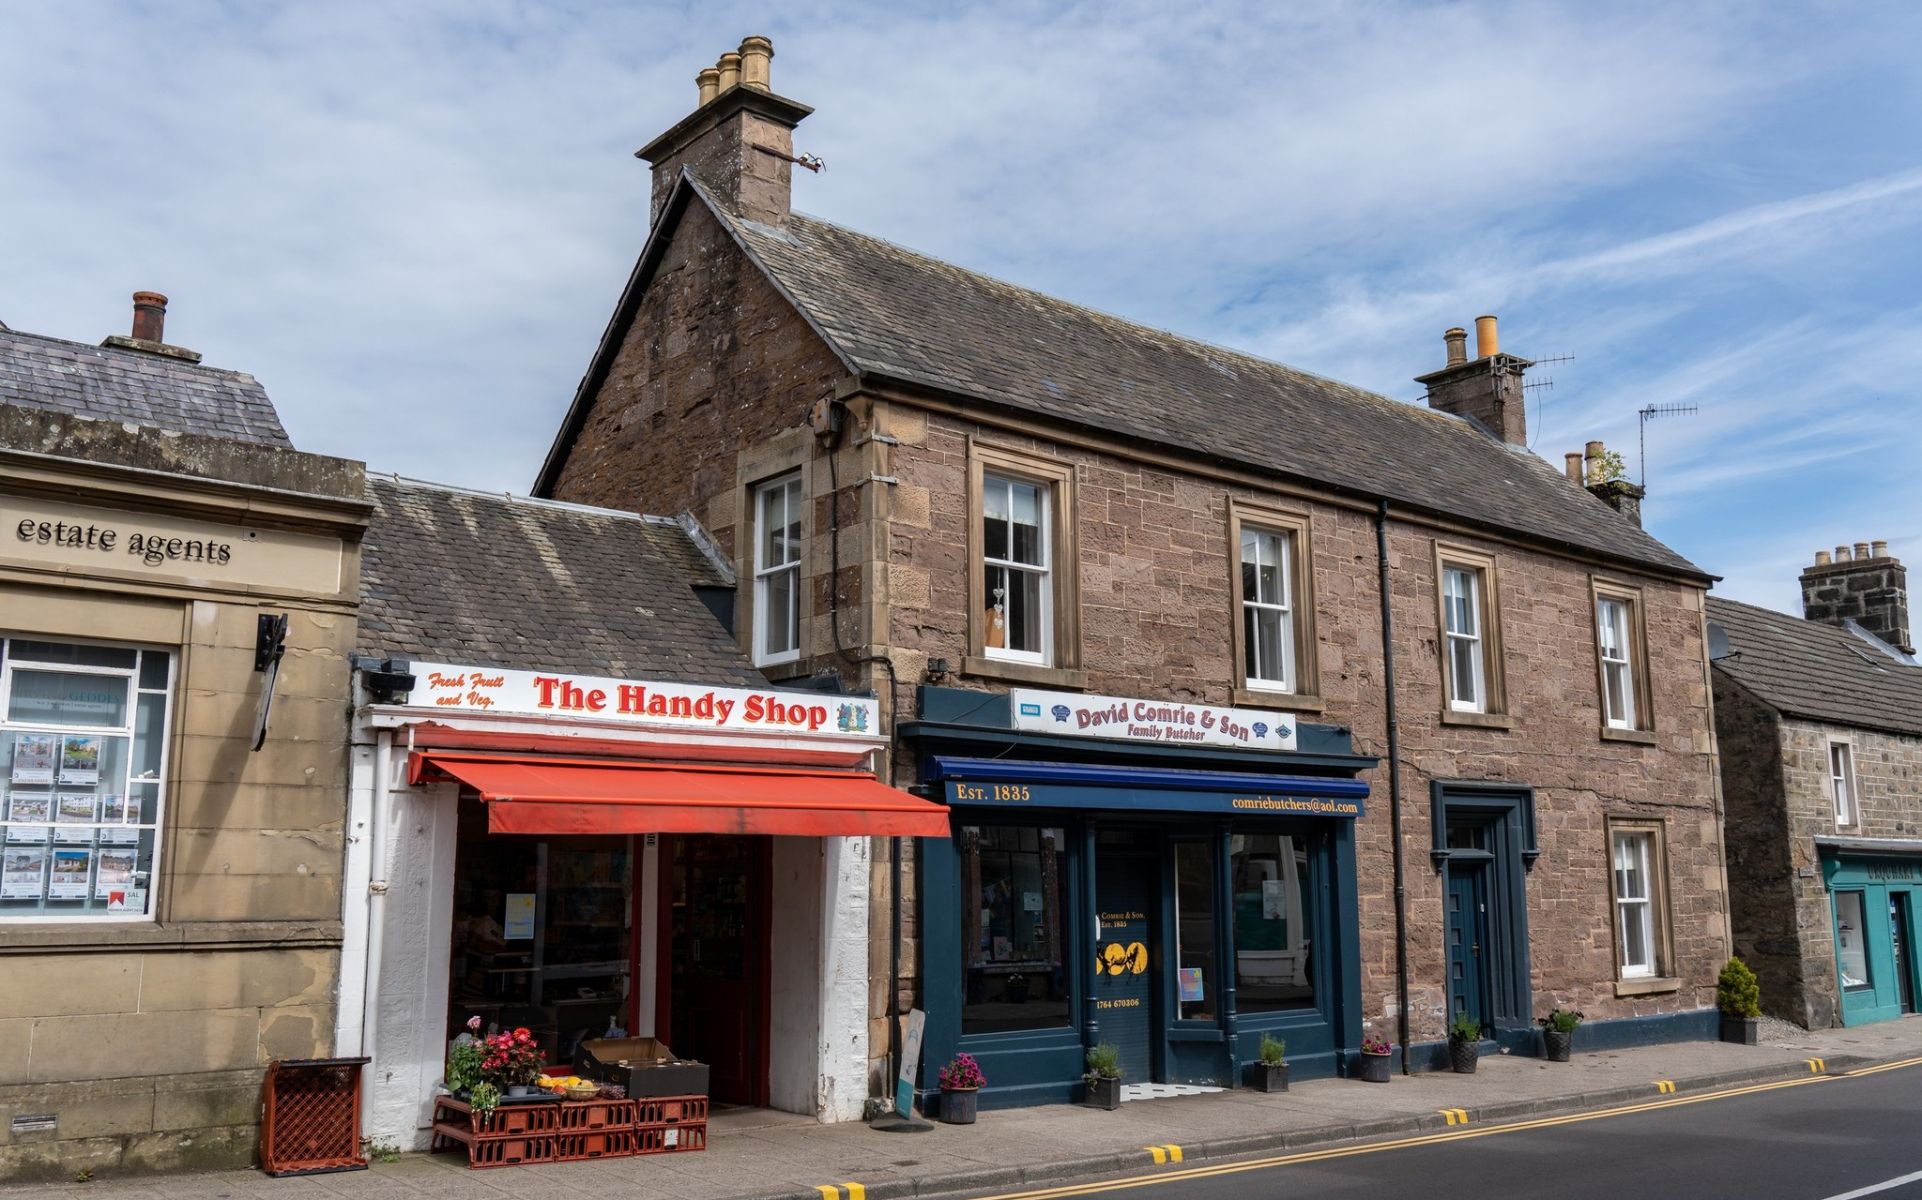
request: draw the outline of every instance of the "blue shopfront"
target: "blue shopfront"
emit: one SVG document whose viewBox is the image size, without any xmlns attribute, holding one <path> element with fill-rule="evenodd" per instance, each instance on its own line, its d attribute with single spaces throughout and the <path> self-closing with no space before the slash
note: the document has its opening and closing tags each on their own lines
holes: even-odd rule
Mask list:
<svg viewBox="0 0 1922 1200">
<path fill-rule="evenodd" d="M 1830 894 L 1841 1024 L 1849 1027 L 1915 1014 L 1922 989 L 1922 969 L 1914 949 L 1918 905 L 1922 905 L 1922 840 L 1817 837 L 1824 879 Z"/>
<path fill-rule="evenodd" d="M 926 1016 L 921 1079 L 924 1106 L 938 1066 L 964 1050 L 980 1061 L 988 1081 L 980 1102 L 992 1108 L 1078 1099 L 1087 1050 L 1103 1042 L 1117 1048 L 1126 1084 L 1239 1085 L 1265 1033 L 1284 1038 L 1295 1077 L 1338 1074 L 1361 1039 L 1354 829 L 1369 794 L 1360 774 L 1377 761 L 1354 753 L 1346 729 L 1298 723 L 1284 714 L 1164 702 L 1026 692 L 995 694 L 924 686 L 917 720 L 901 729 L 918 754 L 925 789 L 952 806 L 953 839 L 921 841 L 918 866 L 921 989 Z"/>
</svg>

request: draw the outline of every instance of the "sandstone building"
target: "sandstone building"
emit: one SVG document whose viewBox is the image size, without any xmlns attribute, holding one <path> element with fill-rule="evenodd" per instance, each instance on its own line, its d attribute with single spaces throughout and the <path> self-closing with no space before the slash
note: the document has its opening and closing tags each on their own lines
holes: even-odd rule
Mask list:
<svg viewBox="0 0 1922 1200">
<path fill-rule="evenodd" d="M 1879 541 L 1821 552 L 1801 577 L 1805 619 L 1720 599 L 1711 600 L 1708 612 L 1718 643 L 1713 674 L 1725 801 L 1735 946 L 1758 974 L 1765 1010 L 1811 1028 L 1861 1024 L 1914 1012 L 1922 981 L 1915 953 L 1916 905 L 1922 901 L 1922 667 L 1913 658 L 1903 565 Z"/>
</svg>

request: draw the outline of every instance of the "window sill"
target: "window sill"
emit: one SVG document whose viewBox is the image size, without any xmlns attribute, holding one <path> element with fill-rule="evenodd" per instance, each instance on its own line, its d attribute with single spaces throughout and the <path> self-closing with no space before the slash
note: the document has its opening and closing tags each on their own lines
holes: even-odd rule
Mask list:
<svg viewBox="0 0 1922 1200">
<path fill-rule="evenodd" d="M 1238 706 L 1306 712 L 1321 712 L 1324 707 L 1323 697 L 1313 694 L 1284 692 L 1244 687 L 1234 687 L 1232 697 L 1233 703 Z"/>
<path fill-rule="evenodd" d="M 1184 1027 L 1180 1023 L 1169 1026 L 1166 1036 L 1170 1042 L 1209 1043 L 1223 1043 L 1226 1039 L 1224 1032 L 1218 1027 Z M 1212 1018 L 1202 1018 L 1199 1020 L 1212 1020 Z"/>
<path fill-rule="evenodd" d="M 189 922 L 164 925 L 154 922 L 104 922 L 98 928 L 79 923 L 0 925 L 5 934 L 0 955 L 19 954 L 111 951 L 134 947 L 153 950 L 177 949 L 186 951 L 220 949 L 308 947 L 338 947 L 342 940 L 342 925 L 339 921 L 291 922 L 259 921 L 219 922 Z"/>
<path fill-rule="evenodd" d="M 1615 996 L 1626 997 L 1676 992 L 1680 990 L 1681 983 L 1678 978 L 1668 977 L 1639 977 L 1619 980 L 1615 984 Z"/>
<path fill-rule="evenodd" d="M 1445 725 L 1485 728 L 1506 731 L 1513 730 L 1514 724 L 1512 716 L 1505 713 L 1489 713 L 1443 709 L 1440 716 L 1440 724 Z"/>
<path fill-rule="evenodd" d="M 1647 745 L 1655 745 L 1657 740 L 1656 735 L 1652 730 L 1618 728 L 1604 725 L 1600 731 L 1601 740 Z"/>
<path fill-rule="evenodd" d="M 964 675 L 1016 683 L 1046 685 L 1071 690 L 1080 690 L 1086 687 L 1086 673 L 1079 669 L 1014 662 L 970 655 L 963 659 L 961 670 Z"/>
</svg>

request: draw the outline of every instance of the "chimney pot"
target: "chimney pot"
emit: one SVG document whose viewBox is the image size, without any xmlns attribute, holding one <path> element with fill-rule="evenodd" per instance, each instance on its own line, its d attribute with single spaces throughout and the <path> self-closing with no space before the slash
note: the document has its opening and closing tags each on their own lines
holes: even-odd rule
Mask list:
<svg viewBox="0 0 1922 1200">
<path fill-rule="evenodd" d="M 720 56 L 717 67 L 719 73 L 718 86 L 719 92 L 724 93 L 739 84 L 741 80 L 741 55 L 737 52 L 728 52 Z"/>
<path fill-rule="evenodd" d="M 1451 327 L 1443 333 L 1446 349 L 1446 366 L 1452 367 L 1466 363 L 1466 330 L 1460 327 Z"/>
<path fill-rule="evenodd" d="M 1497 326 L 1497 318 L 1492 315 L 1482 315 L 1475 319 L 1477 358 L 1490 358 L 1499 353 Z"/>
<path fill-rule="evenodd" d="M 134 339 L 156 343 L 165 343 L 164 328 L 165 311 L 168 301 L 165 295 L 150 291 L 139 291 L 133 294 L 133 318 L 131 335 Z"/>
<path fill-rule="evenodd" d="M 719 90 L 719 70 L 715 67 L 706 67 L 697 74 L 697 84 L 699 91 L 698 106 L 704 106 L 714 100 Z"/>
<path fill-rule="evenodd" d="M 1805 619 L 1840 627 L 1855 626 L 1905 654 L 1915 653 L 1909 615 L 1906 570 L 1898 559 L 1887 556 L 1887 541 L 1880 540 L 1836 547 L 1832 564 L 1825 552 L 1817 552 L 1815 565 L 1802 571 L 1800 581 Z"/>
<path fill-rule="evenodd" d="M 741 85 L 766 92 L 770 90 L 770 61 L 773 56 L 773 48 L 770 39 L 756 34 L 743 39 L 738 50 L 741 69 Z"/>
<path fill-rule="evenodd" d="M 1584 483 L 1584 455 L 1580 452 L 1566 452 L 1565 457 L 1565 472 L 1568 478 L 1579 486 Z"/>
<path fill-rule="evenodd" d="M 1851 561 L 1851 557 L 1850 547 L 1846 545 L 1837 545 L 1834 551 L 1834 561 L 1838 563 Z"/>
<path fill-rule="evenodd" d="M 1867 561 L 1870 557 L 1869 548 L 1869 542 L 1859 542 L 1854 544 L 1854 557 L 1858 560 Z"/>
<path fill-rule="evenodd" d="M 1879 539 L 1872 542 L 1872 556 L 1875 558 L 1883 558 L 1888 556 L 1888 541 Z"/>
<path fill-rule="evenodd" d="M 1815 566 L 1823 566 L 1831 564 L 1831 553 L 1827 550 L 1819 550 L 1815 552 Z"/>
</svg>

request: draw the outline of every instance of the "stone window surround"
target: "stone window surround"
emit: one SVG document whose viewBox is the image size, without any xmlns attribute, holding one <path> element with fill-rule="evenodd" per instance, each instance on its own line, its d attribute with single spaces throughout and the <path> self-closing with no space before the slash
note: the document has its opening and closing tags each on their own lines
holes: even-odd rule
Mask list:
<svg viewBox="0 0 1922 1200">
<path fill-rule="evenodd" d="M 1227 558 L 1231 600 L 1234 677 L 1233 700 L 1237 705 L 1315 712 L 1324 708 L 1319 685 L 1312 517 L 1305 511 L 1287 509 L 1233 497 L 1228 501 Z M 1246 671 L 1246 640 L 1242 613 L 1244 602 L 1240 551 L 1243 524 L 1288 535 L 1293 594 L 1290 598 L 1294 629 L 1295 691 L 1289 692 L 1250 686 Z"/>
<path fill-rule="evenodd" d="M 1080 689 L 1087 683 L 1081 665 L 1078 572 L 1078 547 L 1072 535 L 1077 523 L 1075 464 L 1044 454 L 985 444 L 970 435 L 968 442 L 968 521 L 967 532 L 968 652 L 962 663 L 963 674 L 1009 682 Z M 981 565 L 984 553 L 982 522 L 985 475 L 990 472 L 1045 486 L 1049 493 L 1049 594 L 1052 647 L 1046 665 L 992 659 L 986 655 L 986 588 Z"/>
<path fill-rule="evenodd" d="M 1836 830 L 1858 830 L 1862 821 L 1861 801 L 1862 797 L 1858 760 L 1854 736 L 1830 734 L 1824 737 L 1824 792 L 1829 802 L 1829 814 Z M 1849 792 L 1847 799 L 1847 820 L 1844 820 L 1835 790 L 1834 756 L 1837 746 L 1846 749 L 1845 767 Z"/>
<path fill-rule="evenodd" d="M 758 665 L 775 681 L 807 674 L 810 655 L 815 652 L 808 622 L 813 609 L 811 578 L 819 573 L 810 562 L 815 500 L 814 443 L 810 429 L 802 427 L 771 438 L 739 454 L 734 492 L 735 520 L 732 557 L 736 579 L 745 585 L 736 587 L 737 639 L 744 652 L 754 658 L 756 650 L 755 573 L 759 488 L 797 472 L 801 483 L 801 555 L 798 561 L 797 655 Z"/>
<path fill-rule="evenodd" d="M 1604 740 L 1646 744 L 1655 743 L 1653 709 L 1643 589 L 1639 586 L 1599 576 L 1591 576 L 1589 605 L 1595 660 L 1599 735 Z M 1634 691 L 1635 721 L 1632 727 L 1611 726 L 1607 720 L 1606 679 L 1601 649 L 1600 603 L 1604 598 L 1624 603 L 1628 609 L 1629 660 Z"/>
<path fill-rule="evenodd" d="M 1501 626 L 1500 579 L 1497 559 L 1492 555 L 1436 539 L 1434 547 L 1437 635 L 1441 688 L 1440 723 L 1445 724 L 1509 730 L 1514 726 L 1512 716 L 1508 711 Z M 1479 576 L 1481 631 L 1486 699 L 1483 711 L 1466 711 L 1454 709 L 1448 641 L 1444 579 L 1448 568 L 1470 570 Z"/>
<path fill-rule="evenodd" d="M 1675 970 L 1671 897 L 1666 846 L 1666 820 L 1659 818 L 1616 816 L 1605 817 L 1604 847 L 1615 981 L 1614 990 L 1618 997 L 1644 995 L 1679 991 L 1681 984 Z M 1650 898 L 1653 916 L 1655 970 L 1652 976 L 1623 977 L 1614 864 L 1615 838 L 1618 833 L 1644 833 L 1650 835 Z"/>
<path fill-rule="evenodd" d="M 800 660 L 802 594 L 805 588 L 802 572 L 807 534 L 807 510 L 809 506 L 805 480 L 798 469 L 753 484 L 748 490 L 746 565 L 751 568 L 748 576 L 750 596 L 748 600 L 752 618 L 749 631 L 751 656 L 758 668 L 774 668 Z M 762 499 L 770 490 L 795 486 L 801 546 L 792 562 L 771 566 L 761 560 L 761 553 L 765 531 L 761 527 L 763 512 Z M 765 583 L 776 569 L 792 574 L 791 591 L 795 625 L 795 645 L 793 649 L 770 654 L 764 652 L 766 625 L 763 598 Z"/>
</svg>

